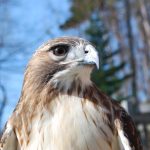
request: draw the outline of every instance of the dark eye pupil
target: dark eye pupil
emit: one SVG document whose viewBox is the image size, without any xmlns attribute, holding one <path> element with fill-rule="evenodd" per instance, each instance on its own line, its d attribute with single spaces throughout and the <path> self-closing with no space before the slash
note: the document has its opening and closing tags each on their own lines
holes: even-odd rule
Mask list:
<svg viewBox="0 0 150 150">
<path fill-rule="evenodd" d="M 66 50 L 63 48 L 58 48 L 54 51 L 55 53 L 55 55 L 62 55 L 66 53 Z"/>
<path fill-rule="evenodd" d="M 60 47 L 55 47 L 53 50 L 53 54 L 57 56 L 61 56 L 65 55 L 68 51 L 68 47 L 66 46 L 58 46 Z"/>
</svg>

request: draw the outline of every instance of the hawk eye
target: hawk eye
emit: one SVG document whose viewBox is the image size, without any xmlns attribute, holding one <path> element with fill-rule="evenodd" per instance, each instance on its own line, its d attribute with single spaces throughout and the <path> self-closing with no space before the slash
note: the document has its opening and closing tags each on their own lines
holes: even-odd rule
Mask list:
<svg viewBox="0 0 150 150">
<path fill-rule="evenodd" d="M 53 51 L 53 54 L 57 56 L 62 56 L 66 55 L 69 49 L 69 46 L 67 45 L 57 45 L 59 46 L 55 46 L 52 51 Z"/>
</svg>

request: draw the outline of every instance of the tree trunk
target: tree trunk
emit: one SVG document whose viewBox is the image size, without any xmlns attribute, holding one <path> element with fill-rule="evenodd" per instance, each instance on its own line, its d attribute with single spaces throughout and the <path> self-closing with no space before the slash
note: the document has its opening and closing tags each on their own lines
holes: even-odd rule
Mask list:
<svg viewBox="0 0 150 150">
<path fill-rule="evenodd" d="M 133 102 L 133 103 L 135 110 L 133 111 L 137 112 L 138 110 L 138 102 L 137 89 L 136 74 L 136 63 L 134 51 L 134 39 L 132 30 L 131 19 L 131 15 L 132 15 L 131 11 L 131 7 L 130 0 L 124 0 L 125 7 L 126 13 L 126 20 L 127 32 L 127 36 L 129 48 L 130 56 L 130 61 L 132 73 L 132 84 L 131 82 L 132 86 L 131 84 L 132 88 Z"/>
</svg>

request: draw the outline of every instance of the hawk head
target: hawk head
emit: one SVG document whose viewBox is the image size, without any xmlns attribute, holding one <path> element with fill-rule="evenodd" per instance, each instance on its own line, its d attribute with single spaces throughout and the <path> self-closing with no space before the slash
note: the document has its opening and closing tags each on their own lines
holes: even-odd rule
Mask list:
<svg viewBox="0 0 150 150">
<path fill-rule="evenodd" d="M 31 81 L 35 88 L 41 88 L 46 85 L 50 85 L 54 88 L 63 91 L 67 91 L 72 88 L 70 87 L 80 86 L 82 88 L 87 85 L 91 83 L 90 76 L 90 75 L 92 71 L 95 67 L 99 68 L 99 61 L 98 54 L 94 47 L 87 41 L 81 38 L 73 37 L 61 37 L 53 40 L 48 41 L 45 45 L 44 43 L 41 47 L 40 46 L 29 63 L 26 73 L 26 75 L 25 80 L 28 76 L 28 82 L 30 82 Z"/>
</svg>

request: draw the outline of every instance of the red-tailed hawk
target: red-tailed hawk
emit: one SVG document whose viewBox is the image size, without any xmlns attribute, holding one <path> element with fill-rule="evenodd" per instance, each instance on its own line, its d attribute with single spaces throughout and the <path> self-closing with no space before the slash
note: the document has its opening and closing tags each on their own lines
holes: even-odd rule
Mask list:
<svg viewBox="0 0 150 150">
<path fill-rule="evenodd" d="M 90 79 L 90 75 L 94 67 L 99 67 L 99 60 L 98 55 L 94 47 L 87 41 L 83 39 L 75 37 L 62 37 L 49 41 L 43 45 L 36 51 L 28 65 L 25 74 L 24 82 L 20 99 L 16 108 L 7 123 L 1 139 L 0 150 L 117 150 L 116 146 L 116 142 L 119 136 L 125 150 L 142 150 L 142 147 L 133 123 L 130 116 L 126 112 L 125 110 L 98 89 Z"/>
</svg>

